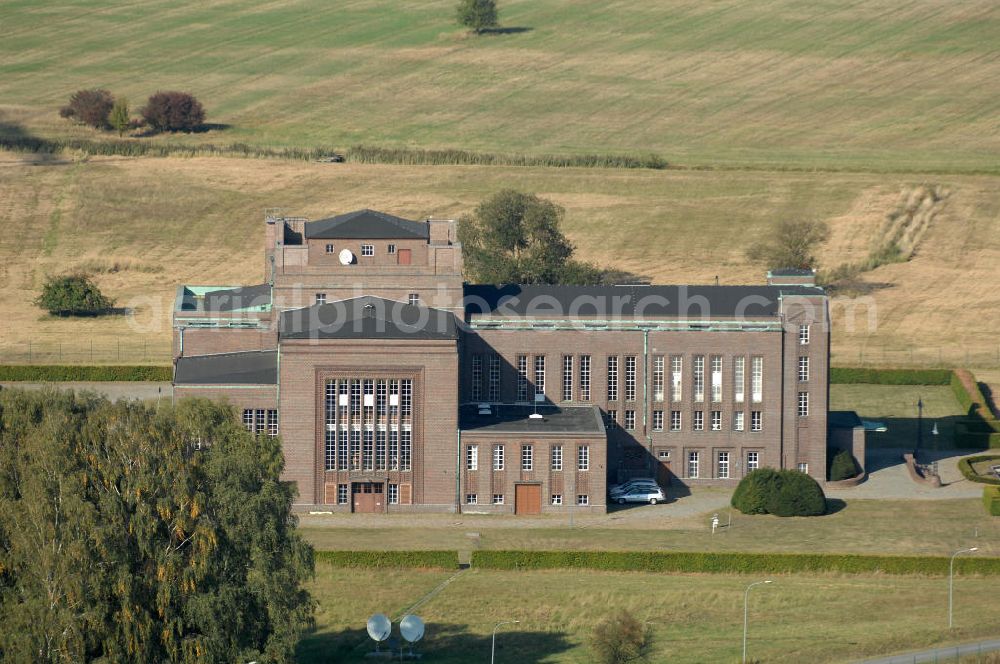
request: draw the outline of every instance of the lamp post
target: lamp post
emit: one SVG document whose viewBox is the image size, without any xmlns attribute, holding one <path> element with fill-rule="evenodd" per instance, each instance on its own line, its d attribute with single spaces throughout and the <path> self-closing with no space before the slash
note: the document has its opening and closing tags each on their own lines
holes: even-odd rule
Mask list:
<svg viewBox="0 0 1000 664">
<path fill-rule="evenodd" d="M 508 624 L 515 624 L 521 622 L 518 620 L 513 620 L 511 621 L 504 621 L 496 623 L 493 632 L 492 636 L 491 655 L 491 664 L 494 664 L 496 635 L 498 629 L 502 626 Z"/>
<path fill-rule="evenodd" d="M 773 580 L 766 580 L 752 583 L 748 585 L 745 591 L 744 608 L 744 619 L 743 642 L 743 647 L 742 662 L 745 664 L 747 660 L 747 648 L 748 614 L 748 604 L 749 592 L 754 586 L 764 584 L 771 584 Z"/>
<path fill-rule="evenodd" d="M 979 547 L 972 547 L 957 551 L 951 556 L 949 570 L 949 591 L 948 614 L 948 626 L 950 630 L 953 625 L 953 573 L 954 561 L 957 556 L 963 553 L 971 553 L 977 551 Z"/>
<path fill-rule="evenodd" d="M 917 452 L 920 449 L 922 441 L 922 415 L 923 405 L 922 398 L 918 396 L 918 401 L 917 405 L 918 409 L 918 419 L 917 442 Z"/>
</svg>

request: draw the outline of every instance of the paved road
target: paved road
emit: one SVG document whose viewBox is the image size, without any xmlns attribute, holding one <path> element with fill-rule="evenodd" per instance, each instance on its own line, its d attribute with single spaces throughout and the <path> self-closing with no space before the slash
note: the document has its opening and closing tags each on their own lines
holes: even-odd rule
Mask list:
<svg viewBox="0 0 1000 664">
<path fill-rule="evenodd" d="M 0 387 L 36 390 L 45 388 L 70 389 L 81 391 L 91 391 L 105 396 L 114 401 L 126 399 L 154 400 L 158 398 L 170 399 L 172 395 L 172 385 L 168 382 L 155 382 L 127 381 L 117 382 L 109 381 L 105 382 L 8 382 L 0 383 Z"/>
<path fill-rule="evenodd" d="M 977 655 L 1000 651 L 1000 639 L 995 639 L 973 643 L 969 643 L 946 647 L 881 658 L 865 660 L 857 664 L 915 664 L 943 662 L 952 662 L 963 656 Z"/>
<path fill-rule="evenodd" d="M 825 492 L 830 497 L 844 499 L 894 499 L 927 500 L 958 498 L 976 498 L 982 496 L 982 485 L 967 481 L 958 470 L 957 463 L 962 456 L 983 452 L 972 450 L 954 450 L 920 453 L 919 458 L 922 463 L 937 459 L 943 487 L 935 488 L 913 482 L 902 459 L 902 453 L 912 450 L 896 449 L 868 449 L 866 462 L 869 472 L 867 480 L 859 486 L 841 489 L 829 489 Z"/>
</svg>

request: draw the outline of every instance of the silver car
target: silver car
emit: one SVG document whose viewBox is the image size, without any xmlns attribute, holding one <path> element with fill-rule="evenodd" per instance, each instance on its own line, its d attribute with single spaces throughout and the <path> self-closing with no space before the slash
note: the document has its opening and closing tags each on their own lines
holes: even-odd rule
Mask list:
<svg viewBox="0 0 1000 664">
<path fill-rule="evenodd" d="M 651 485 L 656 486 L 658 482 L 653 478 L 632 478 L 620 484 L 612 485 L 608 490 L 609 494 L 617 494 L 624 493 L 638 485 Z"/>
<path fill-rule="evenodd" d="M 631 502 L 639 503 L 644 502 L 654 505 L 665 500 L 666 496 L 662 489 L 659 486 L 641 485 L 614 497 L 619 504 L 623 504 Z"/>
</svg>

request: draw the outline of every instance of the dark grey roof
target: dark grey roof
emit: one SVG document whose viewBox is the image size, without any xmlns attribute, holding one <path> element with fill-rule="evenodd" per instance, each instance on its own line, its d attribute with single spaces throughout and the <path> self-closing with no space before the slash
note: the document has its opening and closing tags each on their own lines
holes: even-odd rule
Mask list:
<svg viewBox="0 0 1000 664">
<path fill-rule="evenodd" d="M 370 296 L 361 297 L 282 312 L 280 319 L 280 339 L 385 339 L 450 340 L 457 339 L 458 329 L 455 316 L 449 312 Z"/>
<path fill-rule="evenodd" d="M 493 433 L 527 434 L 556 433 L 603 434 L 605 429 L 599 410 L 594 406 L 561 407 L 552 405 L 540 405 L 536 408 L 532 406 L 498 405 L 493 404 L 490 415 L 479 415 L 477 405 L 464 406 L 460 407 L 460 429 L 467 431 L 481 431 Z M 536 411 L 543 416 L 540 420 L 528 417 Z"/>
<path fill-rule="evenodd" d="M 775 317 L 779 312 L 779 298 L 783 295 L 824 295 L 820 287 L 806 286 L 701 286 L 694 285 L 630 286 L 466 285 L 464 291 L 467 316 L 490 314 L 520 317 L 527 316 L 538 318 L 555 317 L 689 318 L 719 319 L 733 317 L 760 318 Z"/>
<path fill-rule="evenodd" d="M 253 351 L 208 355 L 180 357 L 176 359 L 174 383 L 178 385 L 277 385 L 277 351 Z"/>
<path fill-rule="evenodd" d="M 769 274 L 773 276 L 812 276 L 816 273 L 811 269 L 795 268 L 778 268 L 769 271 Z"/>
<path fill-rule="evenodd" d="M 206 292 L 204 296 L 204 310 L 224 312 L 252 307 L 269 305 L 271 301 L 271 288 L 269 284 L 260 284 L 258 285 L 244 286 L 232 289 L 219 290 Z"/>
<path fill-rule="evenodd" d="M 429 235 L 428 224 L 421 222 L 413 221 L 369 209 L 363 209 L 336 216 L 305 223 L 305 238 L 334 239 L 428 239 Z"/>
<path fill-rule="evenodd" d="M 840 428 L 851 429 L 864 426 L 856 411 L 828 411 L 827 419 L 828 427 L 833 428 Z"/>
</svg>

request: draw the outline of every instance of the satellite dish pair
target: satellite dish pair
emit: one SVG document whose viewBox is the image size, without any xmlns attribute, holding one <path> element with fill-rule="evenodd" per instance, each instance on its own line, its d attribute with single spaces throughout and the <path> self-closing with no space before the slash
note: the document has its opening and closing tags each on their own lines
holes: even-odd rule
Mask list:
<svg viewBox="0 0 1000 664">
<path fill-rule="evenodd" d="M 402 638 L 409 643 L 413 644 L 421 640 L 424 634 L 425 626 L 422 619 L 414 615 L 406 615 L 400 620 L 399 627 Z M 391 620 L 385 615 L 381 613 L 376 613 L 367 620 L 367 631 L 370 637 L 378 644 L 388 639 L 391 634 Z"/>
</svg>

